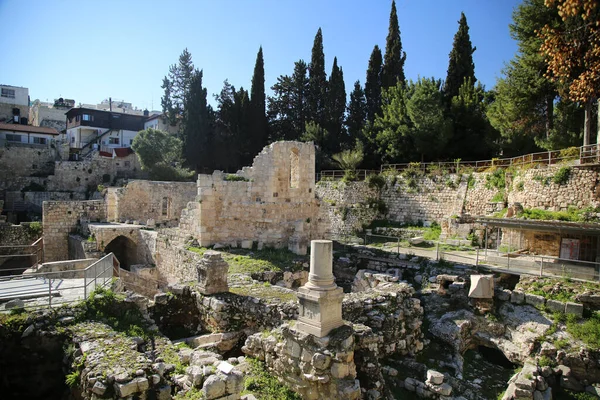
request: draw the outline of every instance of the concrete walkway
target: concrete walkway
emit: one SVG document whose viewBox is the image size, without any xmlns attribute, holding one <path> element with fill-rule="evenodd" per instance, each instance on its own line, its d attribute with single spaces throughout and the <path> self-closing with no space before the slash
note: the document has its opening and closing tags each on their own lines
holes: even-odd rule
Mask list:
<svg viewBox="0 0 600 400">
<path fill-rule="evenodd" d="M 5 302 L 14 299 L 20 299 L 24 301 L 26 307 L 34 306 L 57 305 L 78 301 L 84 299 L 84 279 L 51 279 L 40 277 L 24 277 L 8 280 L 0 280 L 0 302 Z"/>
</svg>

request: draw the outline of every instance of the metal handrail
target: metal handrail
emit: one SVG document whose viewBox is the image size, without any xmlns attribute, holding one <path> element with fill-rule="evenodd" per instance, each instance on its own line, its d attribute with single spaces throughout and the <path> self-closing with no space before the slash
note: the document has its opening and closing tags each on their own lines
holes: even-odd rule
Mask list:
<svg viewBox="0 0 600 400">
<path fill-rule="evenodd" d="M 83 273 L 83 285 L 70 286 L 69 289 L 84 289 L 83 299 L 87 299 L 96 287 L 105 287 L 111 282 L 114 275 L 115 265 L 117 277 L 120 264 L 114 253 L 109 253 L 84 269 L 78 270 L 57 271 L 43 272 L 34 272 L 24 275 L 17 275 L 1 276 L 0 281 L 15 280 L 24 280 L 35 279 L 37 283 L 21 285 L 18 289 L 4 289 L 0 294 L 9 294 L 17 290 L 21 291 L 28 288 L 40 288 L 39 279 L 35 278 L 41 278 L 42 282 L 47 284 L 47 292 L 39 292 L 35 294 L 42 294 L 41 297 L 45 294 L 48 298 L 47 306 L 51 308 L 52 304 L 53 290 L 52 284 L 57 280 L 70 279 L 61 277 L 74 272 Z M 45 307 L 39 304 L 29 307 Z M 82 299 L 80 298 L 72 301 L 78 301 Z"/>
</svg>

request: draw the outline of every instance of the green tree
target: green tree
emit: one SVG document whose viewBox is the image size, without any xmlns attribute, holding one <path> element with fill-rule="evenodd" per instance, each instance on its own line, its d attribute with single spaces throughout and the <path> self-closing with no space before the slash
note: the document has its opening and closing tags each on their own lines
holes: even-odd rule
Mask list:
<svg viewBox="0 0 600 400">
<path fill-rule="evenodd" d="M 166 116 L 168 121 L 172 124 L 176 123 L 178 117 L 182 117 L 185 111 L 185 105 L 186 97 L 192 84 L 192 79 L 195 72 L 191 54 L 186 47 L 179 57 L 178 63 L 170 66 L 168 75 L 163 80 L 162 88 L 164 89 L 164 94 L 161 99 L 161 104 L 163 108 L 163 112 Z"/>
<path fill-rule="evenodd" d="M 540 51 L 542 40 L 536 33 L 548 24 L 553 26 L 562 23 L 556 10 L 546 8 L 543 0 L 526 0 L 513 10 L 513 22 L 510 26 L 511 36 L 517 41 L 518 51 L 514 58 L 504 68 L 503 77 L 498 80 L 494 89 L 494 100 L 486 113 L 493 127 L 500 132 L 504 155 L 515 155 L 539 150 L 537 143 L 547 148 L 552 142 L 556 143 L 555 135 L 560 133 L 554 130 L 554 108 L 558 95 L 557 86 L 546 77 L 547 63 Z"/>
<path fill-rule="evenodd" d="M 476 80 L 474 70 L 474 65 L 472 55 L 476 48 L 472 46 L 469 34 L 469 29 L 465 14 L 461 13 L 458 30 L 454 37 L 454 41 L 452 49 L 449 55 L 449 64 L 447 72 L 447 77 L 445 82 L 444 91 L 447 99 L 451 99 L 459 94 L 459 90 L 466 80 L 475 84 Z"/>
<path fill-rule="evenodd" d="M 274 95 L 268 97 L 268 115 L 270 126 L 270 141 L 285 140 L 298 140 L 304 132 L 308 114 L 308 89 L 307 64 L 302 60 L 295 62 L 294 72 L 292 76 L 285 75 L 278 77 L 277 82 L 272 88 Z"/>
<path fill-rule="evenodd" d="M 339 151 L 343 147 L 348 144 L 348 137 L 344 128 L 344 124 L 346 105 L 346 93 L 343 75 L 343 70 L 337 65 L 337 58 L 335 56 L 328 86 L 326 109 L 327 117 L 326 130 L 330 133 L 329 140 L 327 144 L 327 151 L 329 155 Z"/>
<path fill-rule="evenodd" d="M 250 102 L 248 98 L 248 92 L 242 88 L 236 91 L 235 87 L 226 80 L 220 94 L 215 96 L 217 103 L 215 126 L 214 165 L 215 168 L 228 171 L 236 171 L 249 162 L 250 157 L 253 157 L 252 143 L 253 139 L 249 134 L 249 129 L 251 118 L 251 113 Z"/>
<path fill-rule="evenodd" d="M 373 122 L 377 113 L 381 110 L 381 94 L 382 84 L 381 80 L 382 68 L 383 63 L 381 50 L 376 44 L 369 59 L 369 60 L 365 84 L 365 93 L 367 109 L 367 118 L 369 122 Z"/>
<path fill-rule="evenodd" d="M 214 140 L 214 113 L 211 106 L 207 102 L 207 89 L 202 86 L 203 71 L 195 70 L 192 76 L 191 83 L 184 104 L 184 109 L 189 111 L 183 115 L 183 135 L 185 144 L 184 151 L 184 155 L 187 166 L 199 172 L 204 168 L 210 169 L 214 168 L 213 148 Z"/>
<path fill-rule="evenodd" d="M 191 180 L 195 172 L 181 167 L 182 157 L 182 142 L 177 138 L 160 130 L 148 129 L 139 132 L 135 137 L 131 147 L 136 153 L 140 161 L 142 170 L 148 172 L 150 179 L 156 180 L 179 181 Z"/>
<path fill-rule="evenodd" d="M 327 85 L 327 79 L 325 71 L 325 60 L 323 48 L 323 40 L 321 27 L 319 28 L 314 40 L 309 71 L 309 84 L 307 96 L 309 114 L 308 119 L 316 122 L 321 126 L 325 125 L 326 117 Z"/>
<path fill-rule="evenodd" d="M 406 103 L 407 101 L 407 91 L 403 84 L 399 81 L 396 86 L 382 90 L 382 108 L 381 113 L 376 116 L 372 129 L 369 132 L 369 139 L 374 145 L 377 156 L 382 163 L 396 163 L 404 161 L 410 157 L 413 146 L 411 134 L 413 126 L 408 114 Z"/>
<path fill-rule="evenodd" d="M 304 133 L 300 136 L 300 140 L 304 142 L 314 142 L 316 149 L 315 159 L 316 169 L 318 171 L 331 164 L 328 155 L 324 151 L 324 144 L 328 142 L 329 133 L 324 129 L 315 121 L 310 121 L 306 123 Z"/>
<path fill-rule="evenodd" d="M 496 131 L 491 126 L 486 116 L 486 111 L 487 105 L 485 99 L 485 91 L 481 85 L 475 86 L 470 79 L 465 79 L 464 84 L 460 87 L 458 95 L 452 98 L 451 107 L 450 109 L 453 123 L 452 146 L 449 146 L 448 153 L 454 158 L 460 158 L 464 160 L 477 160 L 488 159 L 495 154 Z"/>
<path fill-rule="evenodd" d="M 268 123 L 266 113 L 265 78 L 263 51 L 261 46 L 257 54 L 252 81 L 250 96 L 251 118 L 251 123 L 249 135 L 250 139 L 250 154 L 258 154 L 268 142 Z"/>
<path fill-rule="evenodd" d="M 354 143 L 358 140 L 362 140 L 362 131 L 365 126 L 367 118 L 367 106 L 365 98 L 365 93 L 362 88 L 358 79 L 354 84 L 354 88 L 350 95 L 350 101 L 348 105 L 347 112 L 346 126 L 349 139 L 348 138 L 349 143 Z"/>
<path fill-rule="evenodd" d="M 406 58 L 406 53 L 402 51 L 402 46 L 396 9 L 395 0 L 393 0 L 391 10 L 389 21 L 389 28 L 386 40 L 386 44 L 384 60 L 382 71 L 381 83 L 383 88 L 388 88 L 396 86 L 397 82 L 405 83 L 404 65 Z"/>
<path fill-rule="evenodd" d="M 437 160 L 444 158 L 446 147 L 451 135 L 451 123 L 445 115 L 444 108 L 444 98 L 441 89 L 441 80 L 422 78 L 415 83 L 411 82 L 408 92 L 409 96 L 406 105 L 408 117 L 411 119 L 411 142 L 414 147 L 414 152 L 420 155 L 420 161 L 428 161 Z"/>
</svg>

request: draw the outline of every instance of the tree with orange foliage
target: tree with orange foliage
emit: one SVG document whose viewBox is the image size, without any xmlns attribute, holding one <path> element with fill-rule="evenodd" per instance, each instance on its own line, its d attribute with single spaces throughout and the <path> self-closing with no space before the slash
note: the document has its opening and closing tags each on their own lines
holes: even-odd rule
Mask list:
<svg viewBox="0 0 600 400">
<path fill-rule="evenodd" d="M 581 102 L 585 107 L 584 146 L 590 144 L 592 103 L 600 98 L 600 7 L 597 0 L 545 0 L 545 5 L 550 8 L 557 8 L 564 23 L 557 27 L 545 26 L 538 34 L 544 41 L 540 50 L 547 57 L 548 67 L 547 77 L 558 83 L 561 94 L 573 101 Z M 597 140 L 600 145 L 600 120 L 599 118 Z"/>
</svg>

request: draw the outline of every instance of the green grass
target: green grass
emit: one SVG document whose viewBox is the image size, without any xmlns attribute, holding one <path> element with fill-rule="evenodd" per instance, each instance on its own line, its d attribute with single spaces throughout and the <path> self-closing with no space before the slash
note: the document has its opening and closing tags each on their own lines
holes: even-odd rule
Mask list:
<svg viewBox="0 0 600 400">
<path fill-rule="evenodd" d="M 296 271 L 302 269 L 301 263 L 297 261 L 308 261 L 308 256 L 301 256 L 293 253 L 286 249 L 276 249 L 268 248 L 261 250 L 233 249 L 221 249 L 217 250 L 222 254 L 223 259 L 229 264 L 229 273 L 246 273 L 246 274 L 272 271 L 276 272 L 285 271 Z M 188 250 L 201 255 L 208 250 L 207 248 L 187 247 Z"/>
<path fill-rule="evenodd" d="M 300 396 L 282 384 L 271 374 L 265 369 L 264 363 L 250 358 L 248 358 L 251 368 L 250 372 L 245 381 L 245 389 L 241 394 L 254 394 L 258 399 L 265 400 L 301 400 Z"/>
<path fill-rule="evenodd" d="M 250 180 L 244 177 L 234 174 L 227 174 L 224 178 L 225 181 L 240 181 L 249 182 Z"/>
<path fill-rule="evenodd" d="M 229 291 L 232 293 L 242 296 L 247 296 L 254 297 L 267 300 L 278 300 L 282 302 L 297 301 L 298 299 L 296 295 L 292 292 L 283 291 L 271 286 L 270 284 L 255 284 L 253 285 L 247 285 L 240 287 L 231 287 Z"/>
<path fill-rule="evenodd" d="M 576 338 L 584 342 L 588 346 L 595 350 L 600 349 L 600 316 L 597 312 L 592 315 L 592 317 L 582 322 L 578 322 L 573 320 L 567 322 L 567 331 Z"/>
</svg>

